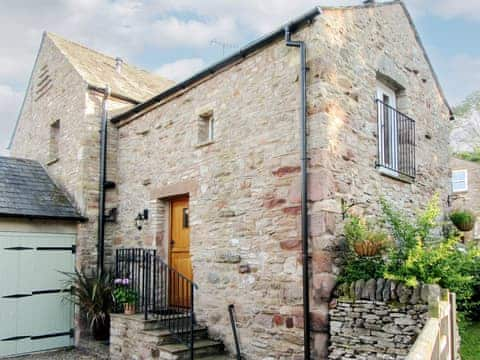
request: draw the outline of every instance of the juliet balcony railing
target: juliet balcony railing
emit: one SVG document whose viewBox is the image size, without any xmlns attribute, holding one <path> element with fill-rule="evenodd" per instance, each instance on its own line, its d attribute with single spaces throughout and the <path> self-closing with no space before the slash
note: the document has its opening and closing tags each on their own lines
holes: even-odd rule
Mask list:
<svg viewBox="0 0 480 360">
<path fill-rule="evenodd" d="M 377 110 L 377 120 L 378 128 L 377 132 L 378 148 L 377 167 L 382 169 L 394 176 L 399 175 L 404 176 L 410 179 L 414 179 L 416 175 L 415 130 L 415 121 L 411 118 L 378 99 L 376 100 Z"/>
<path fill-rule="evenodd" d="M 194 282 L 168 265 L 157 255 L 156 250 L 137 248 L 131 249 L 116 249 L 115 274 L 117 278 L 128 278 L 130 288 L 134 290 L 138 296 L 136 307 L 137 313 L 143 313 L 145 320 L 155 319 L 165 328 L 169 330 L 173 338 L 189 347 L 191 360 L 193 358 L 195 318 L 194 313 L 194 297 L 197 286 Z"/>
</svg>

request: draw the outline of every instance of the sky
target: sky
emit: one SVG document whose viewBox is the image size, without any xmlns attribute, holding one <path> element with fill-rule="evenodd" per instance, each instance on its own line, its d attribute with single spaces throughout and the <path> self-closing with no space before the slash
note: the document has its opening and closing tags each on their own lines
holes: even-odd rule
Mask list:
<svg viewBox="0 0 480 360">
<path fill-rule="evenodd" d="M 6 150 L 23 98 L 43 31 L 51 31 L 114 57 L 122 57 L 127 62 L 177 81 L 183 79 L 240 47 L 316 6 L 360 4 L 360 0 L 135 0 L 0 0 L 2 7 L 0 14 L 0 154 L 7 154 Z M 404 0 L 412 14 L 418 30 L 449 101 L 452 105 L 456 105 L 470 93 L 480 89 L 480 0 Z"/>
</svg>

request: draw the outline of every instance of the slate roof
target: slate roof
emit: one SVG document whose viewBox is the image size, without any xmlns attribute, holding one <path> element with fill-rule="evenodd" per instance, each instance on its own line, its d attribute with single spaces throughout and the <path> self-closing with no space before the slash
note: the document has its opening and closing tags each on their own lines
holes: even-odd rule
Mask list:
<svg viewBox="0 0 480 360">
<path fill-rule="evenodd" d="M 0 157 L 0 217 L 21 217 L 62 219 L 75 220 L 82 220 L 84 219 L 77 211 L 61 189 L 56 186 L 43 167 L 37 161 L 6 157 Z"/>
<path fill-rule="evenodd" d="M 104 88 L 106 84 L 110 85 L 112 93 L 116 93 L 139 102 L 145 101 L 172 86 L 175 82 L 123 62 L 120 73 L 115 70 L 116 60 L 115 58 L 101 53 L 69 40 L 50 32 L 46 32 L 44 36 L 52 40 L 57 47 L 77 71 L 80 75 L 89 85 L 100 88 Z"/>
</svg>

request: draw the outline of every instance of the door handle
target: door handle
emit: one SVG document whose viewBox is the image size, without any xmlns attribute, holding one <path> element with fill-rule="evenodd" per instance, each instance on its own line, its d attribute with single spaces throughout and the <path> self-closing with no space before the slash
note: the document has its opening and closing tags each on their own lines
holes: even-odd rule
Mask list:
<svg viewBox="0 0 480 360">
<path fill-rule="evenodd" d="M 170 241 L 170 245 L 174 245 L 175 243 L 175 241 L 173 239 Z"/>
</svg>

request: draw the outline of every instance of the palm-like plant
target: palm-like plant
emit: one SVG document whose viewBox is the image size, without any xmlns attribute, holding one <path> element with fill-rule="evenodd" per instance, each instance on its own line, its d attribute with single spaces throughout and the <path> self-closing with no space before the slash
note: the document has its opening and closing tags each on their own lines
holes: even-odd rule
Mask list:
<svg viewBox="0 0 480 360">
<path fill-rule="evenodd" d="M 74 273 L 64 273 L 67 277 L 67 285 L 71 290 L 72 295 L 69 299 L 79 306 L 86 316 L 90 328 L 95 339 L 100 340 L 107 340 L 109 336 L 110 318 L 110 314 L 112 310 L 114 301 L 113 296 L 112 276 L 107 272 L 100 274 L 89 276 L 80 270 L 76 269 Z"/>
</svg>

